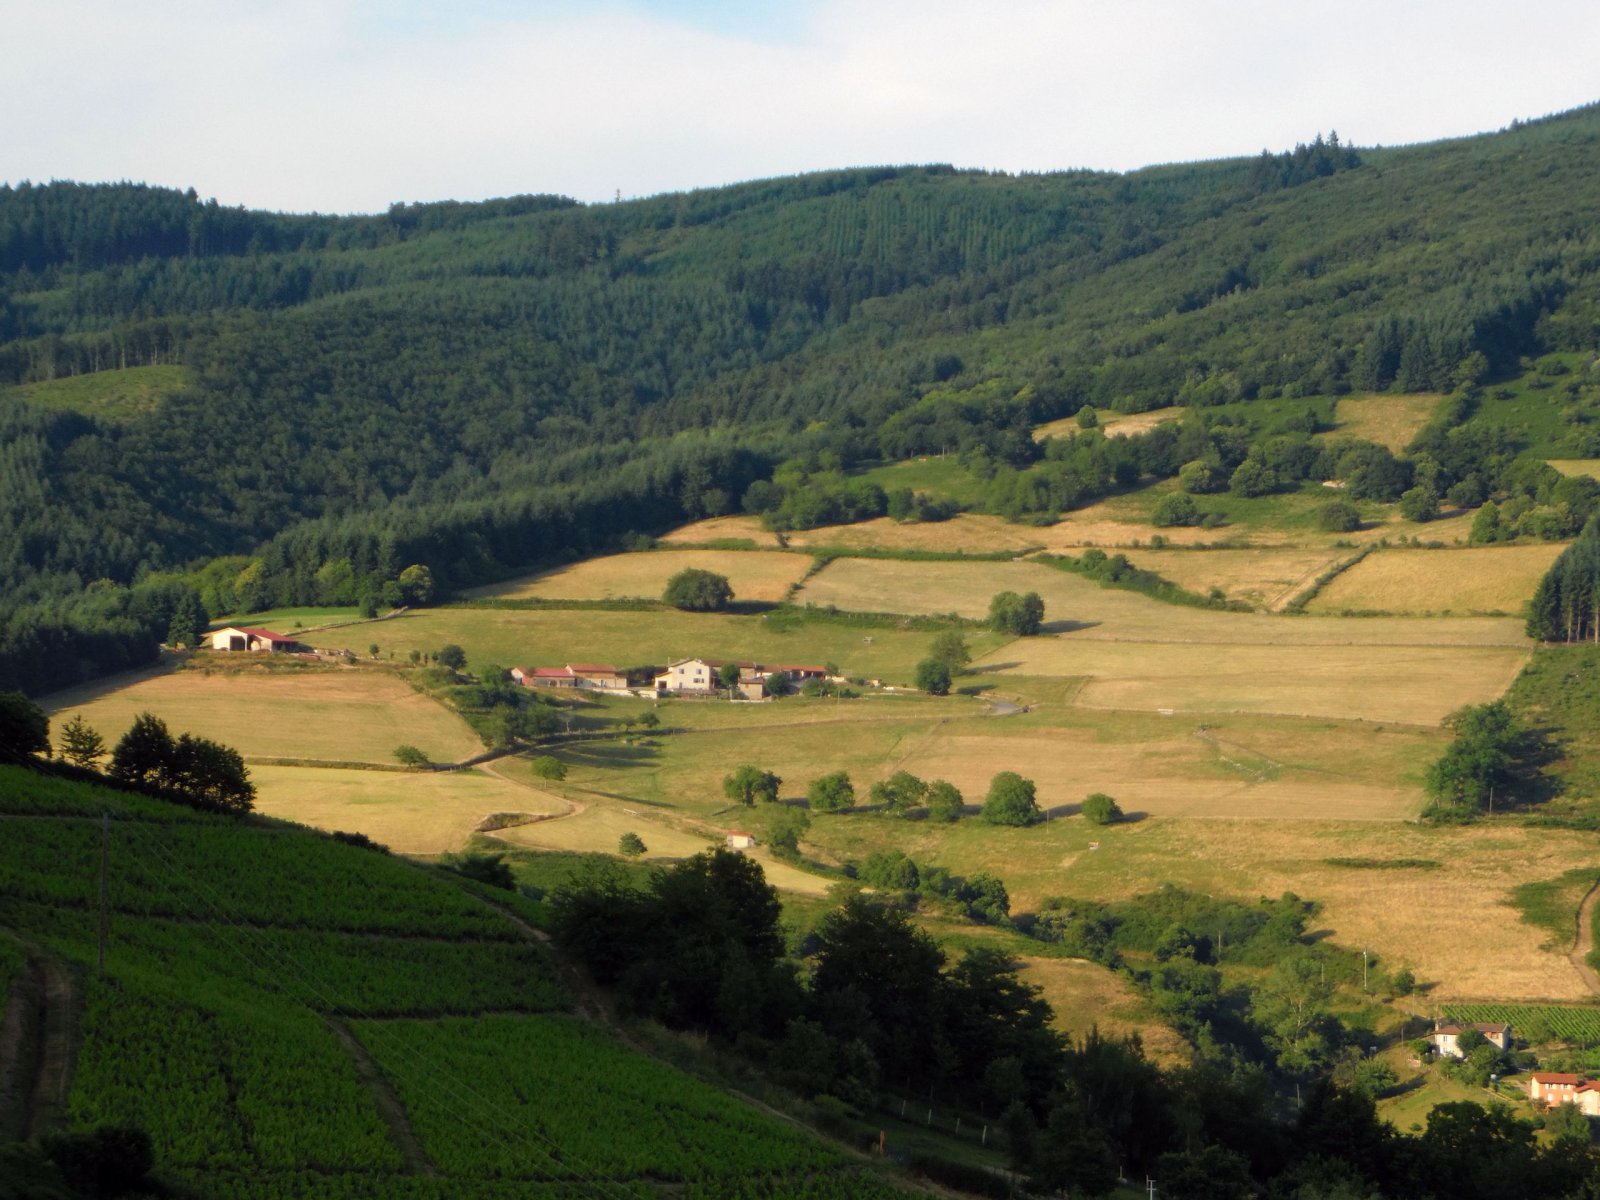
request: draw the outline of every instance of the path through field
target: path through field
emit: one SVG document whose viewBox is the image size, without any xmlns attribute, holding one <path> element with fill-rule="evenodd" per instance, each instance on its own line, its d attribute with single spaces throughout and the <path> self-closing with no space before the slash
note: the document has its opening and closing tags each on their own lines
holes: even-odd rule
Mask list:
<svg viewBox="0 0 1600 1200">
<path fill-rule="evenodd" d="M 1593 944 L 1592 933 L 1596 910 L 1600 905 L 1600 881 L 1596 881 L 1586 895 L 1578 910 L 1574 942 L 1567 956 L 1586 988 L 1595 995 L 1600 996 L 1600 975 L 1588 961 L 1588 950 Z"/>
<path fill-rule="evenodd" d="M 358 1078 L 373 1099 L 379 1115 L 404 1159 L 410 1174 L 437 1177 L 443 1175 L 428 1156 L 420 1139 L 415 1132 L 403 1103 L 380 1067 L 342 1018 L 324 1015 L 325 1023 L 350 1056 Z"/>
<path fill-rule="evenodd" d="M 78 983 L 70 967 L 59 959 L 41 956 L 30 962 L 33 997 L 38 1006 L 37 1026 L 40 1047 L 24 1124 L 27 1138 L 36 1139 L 55 1131 L 64 1121 L 75 1054 L 78 1007 Z"/>
</svg>

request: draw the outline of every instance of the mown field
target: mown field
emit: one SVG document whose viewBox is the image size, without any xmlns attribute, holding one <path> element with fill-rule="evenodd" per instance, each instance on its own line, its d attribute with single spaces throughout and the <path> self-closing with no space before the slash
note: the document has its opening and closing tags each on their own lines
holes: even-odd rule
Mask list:
<svg viewBox="0 0 1600 1200">
<path fill-rule="evenodd" d="M 0 926 L 71 965 L 82 1013 L 67 1108 L 78 1124 L 132 1123 L 151 1133 L 161 1179 L 187 1193 L 250 1200 L 296 1197 L 554 1200 L 579 1195 L 656 1196 L 664 1183 L 698 1196 L 889 1197 L 897 1185 L 804 1131 L 620 1043 L 604 1029 L 565 1014 L 573 1003 L 542 948 L 456 878 L 299 831 L 247 824 L 0 767 Z M 85 904 L 95 882 L 103 810 L 114 817 L 110 950 L 104 975 L 92 974 L 96 920 Z"/>
<path fill-rule="evenodd" d="M 364 668 L 281 670 L 239 663 L 217 656 L 210 667 L 171 672 L 140 679 L 125 687 L 88 688 L 45 698 L 44 705 L 58 723 L 78 713 L 112 745 L 141 713 L 150 712 L 164 720 L 175 736 L 183 731 L 218 740 L 247 757 L 393 764 L 393 749 L 403 743 L 416 745 L 437 762 L 457 761 L 480 752 L 483 746 L 464 721 L 387 671 Z M 375 638 L 388 630 L 387 623 L 371 627 Z"/>
<path fill-rule="evenodd" d="M 1376 612 L 1415 615 L 1493 613 L 1521 615 L 1544 573 L 1565 547 L 1557 542 L 1453 549 L 1446 551 L 1391 547 L 1377 550 L 1331 580 L 1307 605 L 1307 612 L 1326 614 Z"/>
<path fill-rule="evenodd" d="M 1432 417 L 1443 396 L 1429 393 L 1397 394 L 1382 393 L 1339 397 L 1334 410 L 1335 428 L 1331 436 L 1351 436 L 1383 445 L 1397 455 L 1403 453 Z"/>
<path fill-rule="evenodd" d="M 459 850 L 485 818 L 496 813 L 551 815 L 568 812 L 570 806 L 560 797 L 529 784 L 523 785 L 480 769 L 456 772 L 415 772 L 266 765 L 251 766 L 251 779 L 258 787 L 257 810 L 265 814 L 325 830 L 360 831 L 400 853 L 431 855 Z"/>
<path fill-rule="evenodd" d="M 811 557 L 798 553 L 671 549 L 605 556 L 471 592 L 473 597 L 532 598 L 557 600 L 631 598 L 660 599 L 670 577 L 686 569 L 708 570 L 728 578 L 737 601 L 780 602 L 812 565 Z"/>
</svg>

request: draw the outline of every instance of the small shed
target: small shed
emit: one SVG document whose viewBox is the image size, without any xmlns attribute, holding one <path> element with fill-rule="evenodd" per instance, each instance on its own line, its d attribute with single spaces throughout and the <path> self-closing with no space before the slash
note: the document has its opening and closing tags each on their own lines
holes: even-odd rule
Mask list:
<svg viewBox="0 0 1600 1200">
<path fill-rule="evenodd" d="M 738 831 L 730 831 L 725 838 L 725 846 L 729 849 L 741 852 L 754 847 L 757 843 L 757 839 L 749 833 Z"/>
</svg>

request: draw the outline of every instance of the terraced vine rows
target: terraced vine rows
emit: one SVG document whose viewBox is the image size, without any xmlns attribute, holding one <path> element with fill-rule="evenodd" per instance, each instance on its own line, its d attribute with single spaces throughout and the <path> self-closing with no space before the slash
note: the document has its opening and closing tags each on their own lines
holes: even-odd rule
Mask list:
<svg viewBox="0 0 1600 1200">
<path fill-rule="evenodd" d="M 900 1189 L 801 1132 L 620 1044 L 567 1012 L 571 1002 L 543 948 L 455 879 L 306 832 L 248 825 L 0 768 L 0 927 L 81 966 L 86 980 L 81 1042 L 68 1106 L 74 1124 L 129 1123 L 148 1129 L 167 1177 L 221 1200 L 264 1200 L 313 1194 L 330 1200 L 651 1197 L 665 1188 L 697 1197 L 889 1197 Z M 110 945 L 105 976 L 94 975 L 100 842 L 102 811 L 110 811 Z M 374 1063 L 393 1094 L 381 1109 L 371 1084 Z M 340 1021 L 368 1053 L 362 1062 L 330 1021 Z M 0 985 L 16 965 L 0 953 Z"/>
</svg>

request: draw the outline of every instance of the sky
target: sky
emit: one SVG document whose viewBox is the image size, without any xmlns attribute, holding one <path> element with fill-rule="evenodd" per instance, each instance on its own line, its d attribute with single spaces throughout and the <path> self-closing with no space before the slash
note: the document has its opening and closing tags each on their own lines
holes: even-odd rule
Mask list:
<svg viewBox="0 0 1600 1200">
<path fill-rule="evenodd" d="M 0 181 L 129 180 L 187 188 L 230 205 L 295 212 L 377 212 L 393 203 L 555 192 L 593 203 L 835 167 L 936 162 L 1014 172 L 1090 168 L 1109 170 L 1281 150 L 1335 128 L 1347 143 L 1391 145 L 1480 132 L 1600 99 L 1600 3 L 1584 0 L 1057 0 L 221 0 L 3 0 L 0 25 Z"/>
</svg>

